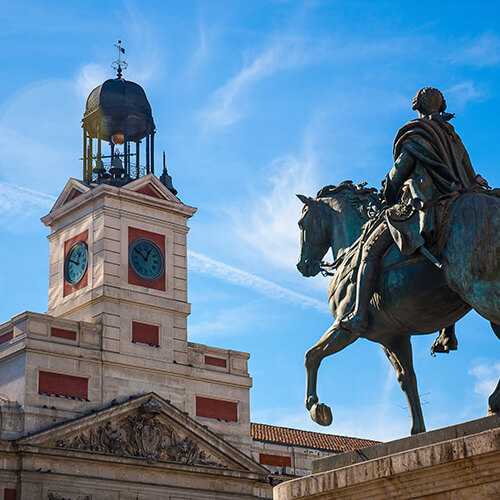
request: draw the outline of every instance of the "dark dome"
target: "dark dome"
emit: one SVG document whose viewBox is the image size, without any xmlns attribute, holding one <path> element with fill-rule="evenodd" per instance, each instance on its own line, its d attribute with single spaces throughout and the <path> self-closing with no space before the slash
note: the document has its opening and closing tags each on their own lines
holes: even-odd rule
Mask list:
<svg viewBox="0 0 500 500">
<path fill-rule="evenodd" d="M 150 104 L 142 87 L 136 83 L 119 78 L 108 80 L 93 90 L 87 99 L 86 108 L 83 119 L 84 126 L 94 137 L 98 137 L 103 140 L 110 141 L 113 134 L 118 133 L 124 133 L 129 141 L 138 141 L 154 131 L 155 127 Z"/>
</svg>

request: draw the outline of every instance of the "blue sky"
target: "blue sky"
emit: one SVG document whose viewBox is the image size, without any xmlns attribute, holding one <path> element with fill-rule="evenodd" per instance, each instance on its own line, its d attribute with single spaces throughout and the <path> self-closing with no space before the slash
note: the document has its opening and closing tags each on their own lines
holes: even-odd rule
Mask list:
<svg viewBox="0 0 500 500">
<path fill-rule="evenodd" d="M 81 177 L 81 119 L 88 93 L 113 73 L 109 65 L 116 57 L 115 40 L 121 36 L 129 67 L 123 76 L 144 86 L 151 103 L 157 128 L 157 165 L 165 148 L 169 170 L 182 201 L 200 209 L 191 221 L 189 240 L 189 295 L 193 311 L 188 323 L 191 341 L 250 352 L 252 421 L 384 440 L 408 435 L 410 424 L 406 403 L 389 362 L 378 345 L 362 340 L 322 362 L 319 378 L 320 400 L 332 406 L 335 421 L 329 429 L 314 425 L 303 406 L 305 378 L 303 355 L 332 323 L 326 301 L 328 278 L 303 278 L 295 268 L 299 247 L 297 222 L 302 208 L 294 193 L 315 194 L 320 187 L 350 179 L 376 186 L 392 166 L 392 141 L 398 128 L 416 115 L 410 108 L 414 93 L 423 86 L 435 86 L 443 90 L 456 127 L 470 153 L 473 165 L 492 185 L 500 186 L 498 163 L 500 132 L 496 116 L 500 101 L 500 7 L 494 2 L 456 2 L 263 1 L 187 1 L 179 2 L 12 2 L 3 6 L 0 16 L 0 251 L 0 322 L 26 309 L 44 313 L 47 306 L 48 262 L 47 230 L 38 219 L 47 212 L 69 177 Z M 472 313 L 458 323 L 459 352 L 433 358 L 428 354 L 434 336 L 413 339 L 415 364 L 428 429 L 484 416 L 488 397 L 500 374 L 500 345 L 486 321 Z"/>
</svg>

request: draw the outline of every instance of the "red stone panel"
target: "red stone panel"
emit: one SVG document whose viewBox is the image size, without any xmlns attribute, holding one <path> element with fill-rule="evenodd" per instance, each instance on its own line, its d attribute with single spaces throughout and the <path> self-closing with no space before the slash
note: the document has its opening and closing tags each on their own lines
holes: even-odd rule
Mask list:
<svg viewBox="0 0 500 500">
<path fill-rule="evenodd" d="M 165 256 L 165 236 L 163 235 L 147 231 L 132 227 L 129 227 L 128 242 L 129 246 L 136 238 L 147 238 L 151 240 L 159 246 L 164 256 Z M 129 263 L 128 268 L 128 283 L 158 290 L 165 291 L 165 272 L 157 279 L 152 281 L 144 280 L 141 278 L 134 272 Z"/>
<path fill-rule="evenodd" d="M 136 190 L 136 192 L 150 196 L 157 198 L 162 198 L 148 185 L 146 185 Z"/>
<path fill-rule="evenodd" d="M 204 360 L 205 364 L 214 366 L 223 367 L 225 368 L 227 365 L 226 359 L 219 358 L 206 355 L 205 354 Z"/>
<path fill-rule="evenodd" d="M 51 336 L 53 337 L 57 337 L 66 339 L 71 340 L 76 340 L 76 332 L 74 331 L 63 329 L 52 327 L 51 328 Z"/>
<path fill-rule="evenodd" d="M 281 467 L 291 467 L 291 457 L 275 455 L 266 454 L 260 453 L 259 456 L 259 460 L 260 464 L 265 465 Z"/>
<path fill-rule="evenodd" d="M 16 489 L 12 488 L 4 488 L 4 500 L 16 500 Z"/>
<path fill-rule="evenodd" d="M 200 396 L 196 396 L 196 416 L 217 419 L 226 420 L 234 422 L 238 421 L 237 403 L 204 397 Z"/>
<path fill-rule="evenodd" d="M 78 190 L 73 188 L 65 201 L 65 203 L 67 203 L 84 193 Z"/>
<path fill-rule="evenodd" d="M 85 399 L 88 399 L 88 378 L 44 371 L 39 371 L 39 392 L 48 393 L 52 395 L 69 396 Z"/>
<path fill-rule="evenodd" d="M 0 344 L 6 343 L 6 342 L 10 341 L 13 337 L 13 331 L 11 331 L 7 333 L 0 336 Z"/>
<path fill-rule="evenodd" d="M 132 341 L 134 342 L 146 344 L 159 345 L 159 327 L 155 325 L 152 325 L 134 321 L 132 323 Z"/>
<path fill-rule="evenodd" d="M 63 275 L 63 281 L 64 285 L 63 290 L 63 295 L 66 296 L 72 293 L 77 290 L 84 288 L 88 283 L 88 266 L 85 274 L 81 280 L 77 284 L 73 285 L 69 284 L 64 277 L 64 272 Z M 85 242 L 88 246 L 88 230 L 86 230 L 81 233 L 65 241 L 64 256 L 66 257 L 68 250 L 76 243 L 80 241 Z M 89 259 L 89 254 L 86 258 Z"/>
</svg>

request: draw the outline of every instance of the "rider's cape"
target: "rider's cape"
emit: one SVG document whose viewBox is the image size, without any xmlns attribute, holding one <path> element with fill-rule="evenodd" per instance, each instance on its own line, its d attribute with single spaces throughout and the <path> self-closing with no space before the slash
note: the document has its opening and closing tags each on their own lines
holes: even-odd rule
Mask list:
<svg viewBox="0 0 500 500">
<path fill-rule="evenodd" d="M 411 174 L 403 179 L 395 166 L 387 177 L 384 193 L 389 202 L 400 201 L 386 211 L 386 220 L 392 235 L 402 253 L 409 255 L 425 244 L 430 247 L 439 235 L 439 228 L 436 224 L 435 201 L 441 196 L 455 192 L 469 190 L 475 183 L 476 176 L 467 152 L 454 128 L 438 115 L 410 121 L 399 130 L 394 141 L 393 153 L 395 162 L 403 152 L 408 153 L 417 160 Z"/>
</svg>

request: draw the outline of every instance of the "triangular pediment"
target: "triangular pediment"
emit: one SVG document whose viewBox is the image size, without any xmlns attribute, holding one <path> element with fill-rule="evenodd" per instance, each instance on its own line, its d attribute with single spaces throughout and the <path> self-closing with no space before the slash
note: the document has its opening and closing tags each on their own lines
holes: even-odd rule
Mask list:
<svg viewBox="0 0 500 500">
<path fill-rule="evenodd" d="M 55 210 L 65 204 L 70 202 L 79 196 L 88 192 L 91 188 L 87 185 L 81 181 L 73 178 L 70 178 L 60 194 L 51 210 L 51 212 Z"/>
<path fill-rule="evenodd" d="M 164 186 L 154 174 L 149 174 L 123 186 L 123 189 L 127 189 L 131 191 L 155 198 L 180 203 L 180 201 L 169 189 Z"/>
<path fill-rule="evenodd" d="M 146 464 L 169 463 L 177 466 L 240 471 L 261 475 L 267 475 L 268 471 L 249 457 L 170 403 L 154 393 L 150 393 L 81 418 L 58 425 L 52 428 L 18 440 L 18 445 L 69 452 L 122 457 L 141 461 Z"/>
</svg>

